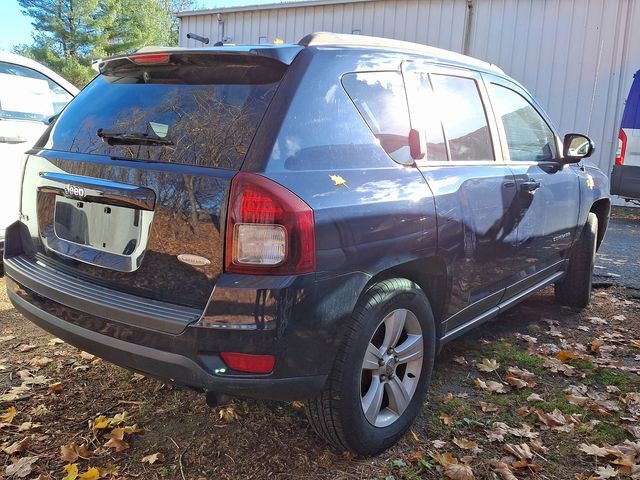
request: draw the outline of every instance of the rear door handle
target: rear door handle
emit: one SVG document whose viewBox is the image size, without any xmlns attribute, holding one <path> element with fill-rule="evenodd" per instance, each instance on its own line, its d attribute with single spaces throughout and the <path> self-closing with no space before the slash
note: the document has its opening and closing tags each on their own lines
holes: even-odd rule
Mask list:
<svg viewBox="0 0 640 480">
<path fill-rule="evenodd" d="M 0 143 L 16 144 L 23 143 L 27 142 L 27 139 L 23 137 L 17 136 L 12 137 L 10 136 L 0 136 Z"/>
<path fill-rule="evenodd" d="M 535 191 L 542 186 L 541 182 L 536 180 L 530 179 L 520 184 L 522 189 L 523 190 L 529 192 L 534 192 Z"/>
</svg>

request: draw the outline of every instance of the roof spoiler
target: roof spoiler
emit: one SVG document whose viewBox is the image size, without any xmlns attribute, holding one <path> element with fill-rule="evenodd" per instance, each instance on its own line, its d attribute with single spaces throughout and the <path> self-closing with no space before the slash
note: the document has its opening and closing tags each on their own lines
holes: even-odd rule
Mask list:
<svg viewBox="0 0 640 480">
<path fill-rule="evenodd" d="M 166 54 L 170 56 L 175 54 L 183 56 L 194 55 L 228 55 L 261 57 L 273 60 L 286 65 L 290 65 L 299 52 L 303 50 L 303 47 L 298 45 L 272 45 L 267 44 L 256 46 L 245 46 L 229 45 L 195 48 L 152 46 L 144 47 L 130 54 L 124 55 L 120 55 L 102 59 L 98 59 L 92 62 L 92 68 L 99 73 L 104 73 L 105 67 L 114 62 L 130 61 L 133 63 L 134 59 L 146 56 Z"/>
</svg>

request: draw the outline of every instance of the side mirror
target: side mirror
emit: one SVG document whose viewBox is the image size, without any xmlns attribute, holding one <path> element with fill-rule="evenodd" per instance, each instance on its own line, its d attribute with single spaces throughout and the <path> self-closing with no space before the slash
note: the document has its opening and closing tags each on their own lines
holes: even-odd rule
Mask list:
<svg viewBox="0 0 640 480">
<path fill-rule="evenodd" d="M 415 160 L 420 160 L 424 158 L 426 154 L 426 137 L 425 133 L 415 129 L 411 129 L 409 133 L 408 140 L 410 151 L 411 158 Z"/>
<path fill-rule="evenodd" d="M 595 146 L 592 140 L 587 136 L 580 134 L 571 133 L 566 135 L 565 134 L 563 145 L 563 155 L 565 163 L 576 163 L 583 159 L 591 156 L 595 150 Z"/>
</svg>

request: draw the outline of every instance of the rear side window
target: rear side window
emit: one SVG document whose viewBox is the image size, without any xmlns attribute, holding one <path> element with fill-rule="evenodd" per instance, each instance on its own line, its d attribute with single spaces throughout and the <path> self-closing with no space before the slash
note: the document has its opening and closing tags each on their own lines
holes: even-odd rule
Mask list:
<svg viewBox="0 0 640 480">
<path fill-rule="evenodd" d="M 425 129 L 427 147 L 426 156 L 426 160 L 431 161 L 448 161 L 446 143 L 443 132 L 443 128 L 441 118 L 441 108 L 435 95 L 428 74 L 424 73 L 416 73 L 419 79 L 418 87 L 419 91 L 418 103 L 412 110 L 412 119 L 415 115 L 416 121 Z"/>
<path fill-rule="evenodd" d="M 545 121 L 537 111 L 526 99 L 516 92 L 508 88 L 492 83 L 491 88 L 496 104 L 497 115 L 501 118 L 504 128 L 511 161 L 540 161 L 553 160 L 556 156 L 556 147 L 554 134 Z"/>
<path fill-rule="evenodd" d="M 486 115 L 477 85 L 474 79 L 468 78 L 435 74 L 431 77 L 438 100 L 438 110 L 441 114 L 444 126 L 445 134 L 449 143 L 451 161 L 485 161 L 494 159 L 492 143 Z"/>
<path fill-rule="evenodd" d="M 99 76 L 83 90 L 62 114 L 52 131 L 52 136 L 47 148 L 59 150 L 124 158 L 230 169 L 239 169 L 260 122 L 263 117 L 284 72 L 284 65 L 270 60 L 247 59 L 241 56 L 200 55 L 167 65 L 137 66 L 130 62 Z"/>
<path fill-rule="evenodd" d="M 57 83 L 41 73 L 23 66 L 4 62 L 0 62 L 0 118 L 38 121 L 45 122 L 54 115 L 60 112 L 73 97 Z"/>
<path fill-rule="evenodd" d="M 407 101 L 402 75 L 398 72 L 363 72 L 343 75 L 342 81 L 344 88 L 382 147 L 393 160 L 402 163 L 411 161 L 408 140 L 410 125 Z"/>
</svg>

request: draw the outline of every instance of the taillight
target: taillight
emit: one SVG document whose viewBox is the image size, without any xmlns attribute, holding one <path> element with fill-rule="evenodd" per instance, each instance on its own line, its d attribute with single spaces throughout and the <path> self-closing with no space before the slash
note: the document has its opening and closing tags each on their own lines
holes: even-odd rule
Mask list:
<svg viewBox="0 0 640 480">
<path fill-rule="evenodd" d="M 233 352 L 221 352 L 220 355 L 229 368 L 240 372 L 253 373 L 269 373 L 273 370 L 275 363 L 275 357 L 271 355 L 262 355 L 248 354 Z"/>
<path fill-rule="evenodd" d="M 290 191 L 275 182 L 257 174 L 240 172 L 232 180 L 227 219 L 225 249 L 225 271 L 235 273 L 283 275 L 315 272 L 316 264 L 314 220 L 313 210 L 303 201 Z"/>
<path fill-rule="evenodd" d="M 169 63 L 170 57 L 169 53 L 155 53 L 153 54 L 143 54 L 133 55 L 129 57 L 134 63 L 147 65 L 154 64 L 164 64 Z"/>
<path fill-rule="evenodd" d="M 625 133 L 622 127 L 619 132 L 618 145 L 615 161 L 615 165 L 624 165 L 624 159 L 626 151 L 627 138 Z"/>
</svg>

